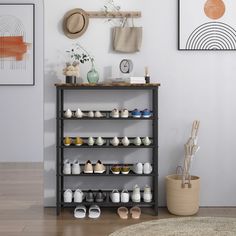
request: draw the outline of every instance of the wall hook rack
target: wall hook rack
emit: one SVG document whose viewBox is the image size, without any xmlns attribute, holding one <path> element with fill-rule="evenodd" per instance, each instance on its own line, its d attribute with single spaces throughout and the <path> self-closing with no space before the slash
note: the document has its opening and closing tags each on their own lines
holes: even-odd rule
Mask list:
<svg viewBox="0 0 236 236">
<path fill-rule="evenodd" d="M 140 18 L 142 16 L 140 11 L 118 11 L 120 12 L 115 11 L 111 12 L 112 11 L 107 12 L 103 11 L 86 11 L 87 14 L 89 18 Z"/>
</svg>

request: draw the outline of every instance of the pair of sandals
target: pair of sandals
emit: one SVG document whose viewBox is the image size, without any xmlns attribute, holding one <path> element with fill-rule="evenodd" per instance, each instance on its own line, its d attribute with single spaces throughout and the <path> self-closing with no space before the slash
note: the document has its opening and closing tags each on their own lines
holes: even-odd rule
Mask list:
<svg viewBox="0 0 236 236">
<path fill-rule="evenodd" d="M 130 211 L 131 217 L 133 219 L 140 219 L 141 213 L 141 209 L 139 207 L 135 206 L 136 207 L 132 207 L 129 212 L 128 208 L 124 207 L 119 207 L 117 210 L 117 212 L 121 219 L 128 219 L 128 215 Z"/>
<path fill-rule="evenodd" d="M 100 207 L 96 205 L 92 205 L 91 207 L 90 205 L 88 217 L 92 219 L 96 219 L 100 217 L 101 213 Z M 85 206 L 84 205 L 80 205 L 76 207 L 74 211 L 74 217 L 80 219 L 82 219 L 86 217 L 86 214 L 87 210 Z"/>
</svg>

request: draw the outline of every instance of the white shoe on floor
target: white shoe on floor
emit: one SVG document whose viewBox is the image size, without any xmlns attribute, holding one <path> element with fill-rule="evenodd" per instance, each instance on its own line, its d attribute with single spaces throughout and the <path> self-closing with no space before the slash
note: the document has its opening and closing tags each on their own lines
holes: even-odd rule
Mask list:
<svg viewBox="0 0 236 236">
<path fill-rule="evenodd" d="M 75 160 L 72 165 L 72 174 L 74 175 L 78 175 L 82 172 L 81 171 L 80 165 L 78 160 Z"/>
<path fill-rule="evenodd" d="M 97 205 L 94 205 L 90 206 L 89 210 L 89 214 L 88 217 L 92 219 L 96 219 L 100 217 L 101 213 L 101 210 L 99 206 Z"/>
<path fill-rule="evenodd" d="M 148 203 L 152 201 L 152 196 L 151 189 L 147 184 L 144 189 L 143 198 L 145 203 L 146 202 Z"/>
<path fill-rule="evenodd" d="M 129 198 L 130 198 L 128 190 L 124 189 L 121 193 L 121 202 L 124 203 L 128 203 L 129 202 Z"/>
<path fill-rule="evenodd" d="M 133 172 L 137 174 L 143 174 L 143 164 L 141 163 L 136 163 L 138 164 L 134 164 L 133 167 Z"/>
<path fill-rule="evenodd" d="M 133 189 L 132 197 L 131 197 L 133 202 L 140 202 L 141 201 L 141 197 L 140 188 L 139 189 L 138 185 L 135 185 Z"/>
<path fill-rule="evenodd" d="M 151 174 L 153 169 L 151 164 L 147 162 L 148 163 L 144 163 L 143 168 L 143 173 L 146 174 Z"/>
<path fill-rule="evenodd" d="M 77 206 L 74 211 L 74 217 L 77 218 L 81 219 L 86 217 L 86 207 L 83 205 L 79 205 L 81 206 Z"/>
<path fill-rule="evenodd" d="M 77 203 L 81 203 L 83 200 L 84 196 L 83 192 L 79 189 L 77 189 L 74 193 L 74 202 Z"/>
<path fill-rule="evenodd" d="M 114 189 L 111 194 L 110 197 L 112 202 L 115 203 L 119 203 L 120 201 L 120 194 L 118 190 L 116 189 Z"/>
<path fill-rule="evenodd" d="M 67 175 L 71 174 L 71 163 L 68 159 L 64 161 L 63 170 L 63 174 Z"/>
<path fill-rule="evenodd" d="M 64 202 L 67 203 L 71 203 L 72 201 L 72 199 L 73 195 L 72 190 L 68 189 L 64 192 L 63 196 L 64 198 Z"/>
</svg>

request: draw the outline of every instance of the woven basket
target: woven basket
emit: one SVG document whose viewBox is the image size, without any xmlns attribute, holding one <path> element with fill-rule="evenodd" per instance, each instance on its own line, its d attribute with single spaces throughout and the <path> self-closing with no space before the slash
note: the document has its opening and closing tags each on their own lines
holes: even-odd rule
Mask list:
<svg viewBox="0 0 236 236">
<path fill-rule="evenodd" d="M 190 187 L 187 183 L 183 189 L 182 182 L 182 176 L 178 175 L 170 175 L 166 177 L 166 185 L 167 203 L 167 207 L 170 213 L 175 214 L 173 215 L 188 216 L 193 215 L 197 213 L 199 209 L 199 204 L 200 184 L 200 177 L 195 176 L 191 176 L 191 185 Z"/>
</svg>

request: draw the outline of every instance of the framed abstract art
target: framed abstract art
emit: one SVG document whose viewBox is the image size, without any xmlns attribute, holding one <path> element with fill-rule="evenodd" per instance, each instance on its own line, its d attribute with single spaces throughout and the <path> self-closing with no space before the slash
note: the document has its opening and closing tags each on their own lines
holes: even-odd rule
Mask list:
<svg viewBox="0 0 236 236">
<path fill-rule="evenodd" d="M 25 3 L 24 4 L 18 3 L 14 4 L 8 3 L 4 4 L 0 2 L 0 85 L 29 85 L 33 86 L 35 83 L 35 15 L 35 4 Z"/>
<path fill-rule="evenodd" d="M 236 50 L 236 2 L 235 0 L 179 0 L 179 36 L 178 49 L 181 50 Z"/>
</svg>

